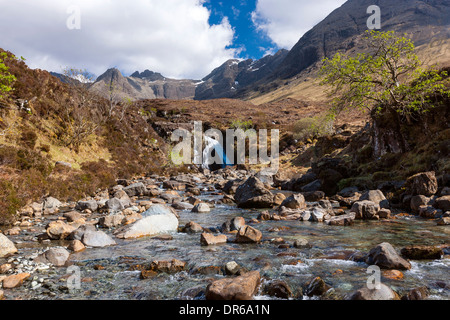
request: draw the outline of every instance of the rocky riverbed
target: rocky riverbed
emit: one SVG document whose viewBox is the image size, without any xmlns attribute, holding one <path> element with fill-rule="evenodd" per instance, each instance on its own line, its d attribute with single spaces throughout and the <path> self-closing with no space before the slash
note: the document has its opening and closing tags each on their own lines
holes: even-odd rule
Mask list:
<svg viewBox="0 0 450 320">
<path fill-rule="evenodd" d="M 227 168 L 213 173 L 207 172 L 167 177 L 151 176 L 131 181 L 120 180 L 108 190 L 99 191 L 95 197 L 75 202 L 63 203 L 51 197 L 22 208 L 17 224 L 3 229 L 0 235 L 0 296 L 4 299 L 137 299 L 165 300 L 184 299 L 384 299 L 450 299 L 449 189 L 439 185 L 433 173 L 425 173 L 409 178 L 405 185 L 402 208 L 392 206 L 382 191 L 348 188 L 329 198 L 321 190 L 302 192 L 281 190 L 280 184 L 295 186 L 298 181 L 275 181 L 252 171 Z M 370 290 L 366 284 L 374 274 L 370 266 L 379 266 L 381 284 L 379 290 Z"/>
</svg>

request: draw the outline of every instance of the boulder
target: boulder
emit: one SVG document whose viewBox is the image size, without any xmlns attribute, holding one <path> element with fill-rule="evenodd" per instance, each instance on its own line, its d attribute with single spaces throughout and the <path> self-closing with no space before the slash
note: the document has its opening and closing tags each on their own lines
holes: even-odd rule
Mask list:
<svg viewBox="0 0 450 320">
<path fill-rule="evenodd" d="M 348 226 L 352 225 L 356 217 L 356 213 L 353 212 L 351 213 L 338 216 L 331 217 L 327 222 L 328 225 L 335 226 Z"/>
<path fill-rule="evenodd" d="M 82 219 L 84 219 L 84 216 L 80 213 L 76 211 L 71 211 L 63 214 L 63 218 L 64 216 L 66 218 L 68 222 L 72 222 L 79 221 Z"/>
<path fill-rule="evenodd" d="M 332 288 L 324 282 L 324 280 L 319 277 L 317 277 L 306 283 L 305 288 L 305 294 L 310 297 L 315 296 L 320 296 L 327 292 L 327 291 Z"/>
<path fill-rule="evenodd" d="M 259 271 L 252 271 L 238 277 L 221 279 L 214 281 L 207 286 L 205 294 L 207 300 L 224 300 L 228 301 L 232 300 L 234 301 L 239 300 L 244 301 L 252 299 L 258 288 L 260 281 L 260 275 Z"/>
<path fill-rule="evenodd" d="M 259 243 L 262 239 L 262 232 L 250 226 L 244 226 L 239 229 L 237 234 L 236 237 L 236 243 Z"/>
<path fill-rule="evenodd" d="M 211 210 L 208 204 L 204 203 L 199 203 L 192 208 L 192 212 L 199 213 L 209 213 Z"/>
<path fill-rule="evenodd" d="M 102 217 L 99 220 L 99 224 L 101 227 L 108 228 L 114 228 L 122 225 L 126 217 L 124 215 L 120 214 L 112 214 L 114 215 L 110 215 Z"/>
<path fill-rule="evenodd" d="M 51 197 L 47 197 L 44 201 L 43 205 L 43 209 L 46 210 L 54 211 L 55 210 L 62 206 L 62 204 L 58 199 Z"/>
<path fill-rule="evenodd" d="M 124 203 L 129 205 L 130 204 L 130 200 L 129 199 L 124 201 L 114 197 L 110 199 L 105 202 L 105 209 L 106 209 L 113 212 L 117 212 L 121 211 L 125 209 L 125 207 Z"/>
<path fill-rule="evenodd" d="M 226 193 L 226 194 L 233 195 L 235 194 L 237 189 L 243 182 L 241 179 L 234 179 L 236 180 L 231 180 L 229 181 L 223 186 L 222 191 Z"/>
<path fill-rule="evenodd" d="M 80 252 L 86 249 L 86 248 L 83 243 L 79 240 L 72 240 L 69 245 L 68 248 L 70 250 L 74 252 Z"/>
<path fill-rule="evenodd" d="M 383 301 L 392 300 L 400 300 L 399 296 L 389 287 L 383 284 L 380 284 L 380 289 L 370 289 L 366 287 L 363 288 L 358 290 L 351 295 L 350 300 L 385 300 Z"/>
<path fill-rule="evenodd" d="M 18 251 L 13 242 L 10 240 L 4 235 L 0 233 L 0 258 L 6 257 L 7 256 L 18 252 Z"/>
<path fill-rule="evenodd" d="M 72 232 L 76 230 L 77 229 L 73 226 L 68 224 L 62 221 L 58 220 L 57 221 L 53 221 L 51 222 L 47 225 L 46 232 L 48 236 L 51 240 L 63 240 L 67 238 Z"/>
<path fill-rule="evenodd" d="M 402 300 L 426 300 L 429 295 L 429 289 L 426 287 L 419 287 L 411 290 L 403 296 L 402 295 Z"/>
<path fill-rule="evenodd" d="M 28 273 L 19 273 L 21 274 L 13 275 L 9 276 L 4 279 L 2 283 L 3 287 L 3 289 L 11 289 L 16 288 L 22 285 L 24 281 L 30 277 L 31 275 Z"/>
<path fill-rule="evenodd" d="M 191 204 L 186 202 L 173 202 L 172 205 L 173 208 L 179 210 L 192 210 L 194 207 L 195 206 Z"/>
<path fill-rule="evenodd" d="M 407 270 L 411 269 L 411 264 L 400 256 L 394 249 L 391 244 L 385 242 L 380 244 L 371 250 L 365 258 L 365 262 L 369 265 L 376 265 L 382 269 L 390 269 Z"/>
<path fill-rule="evenodd" d="M 203 246 L 215 245 L 219 244 L 223 244 L 227 242 L 227 237 L 226 235 L 222 235 L 214 236 L 213 234 L 209 233 L 203 233 L 202 232 L 200 241 Z"/>
<path fill-rule="evenodd" d="M 442 217 L 443 213 L 442 210 L 441 210 L 429 205 L 419 206 L 419 216 L 426 219 L 434 219 Z"/>
<path fill-rule="evenodd" d="M 98 205 L 97 201 L 93 200 L 88 200 L 90 201 L 79 201 L 76 206 L 75 209 L 80 211 L 89 210 L 92 212 L 93 212 L 97 211 L 98 207 Z"/>
<path fill-rule="evenodd" d="M 255 177 L 251 177 L 241 185 L 237 188 L 236 193 L 234 198 L 239 208 L 272 208 L 274 204 L 274 198 L 273 194 L 269 191 L 259 179 Z"/>
<path fill-rule="evenodd" d="M 179 222 L 177 218 L 170 209 L 170 208 L 162 204 L 158 204 L 153 206 L 148 210 L 142 214 L 143 218 L 136 222 L 116 230 L 115 235 L 119 238 L 127 239 L 168 233 L 177 231 Z"/>
<path fill-rule="evenodd" d="M 265 286 L 264 291 L 269 296 L 278 298 L 283 299 L 288 299 L 293 296 L 292 290 L 286 282 L 281 280 L 275 280 L 270 282 Z"/>
<path fill-rule="evenodd" d="M 437 225 L 440 226 L 446 226 L 450 225 L 450 217 L 444 217 L 442 218 L 437 221 Z"/>
<path fill-rule="evenodd" d="M 90 231 L 96 231 L 96 227 L 95 226 L 90 224 L 86 224 L 81 226 L 72 232 L 70 234 L 67 238 L 67 239 L 72 240 L 77 240 L 81 241 L 85 232 L 89 230 Z"/>
<path fill-rule="evenodd" d="M 378 219 L 378 218 L 377 214 L 380 209 L 379 205 L 371 201 L 365 200 L 363 201 L 358 201 L 354 203 L 350 211 L 356 213 L 355 218 L 355 219 L 370 220 Z"/>
<path fill-rule="evenodd" d="M 200 224 L 190 221 L 192 222 L 187 223 L 184 228 L 184 232 L 190 234 L 198 233 L 202 233 L 204 231 L 202 226 Z"/>
<path fill-rule="evenodd" d="M 434 206 L 438 209 L 439 209 L 445 212 L 448 211 L 450 211 L 450 195 L 446 195 L 436 199 L 435 202 Z"/>
<path fill-rule="evenodd" d="M 375 203 L 381 207 L 379 208 L 389 208 L 389 202 L 386 198 L 381 190 L 370 190 L 363 193 L 358 201 L 362 201 L 366 200 L 371 201 Z"/>
<path fill-rule="evenodd" d="M 412 176 L 407 179 L 405 184 L 406 188 L 406 194 L 417 195 L 431 196 L 436 194 L 438 190 L 438 182 L 435 175 L 435 172 L 423 172 L 425 173 L 420 173 Z"/>
<path fill-rule="evenodd" d="M 444 254 L 443 250 L 441 248 L 432 246 L 410 246 L 403 248 L 400 253 L 405 259 L 418 260 L 430 260 L 441 259 L 441 258 Z"/>
<path fill-rule="evenodd" d="M 61 267 L 66 265 L 67 260 L 69 259 L 70 253 L 64 248 L 50 248 L 35 259 L 35 262 L 46 263 L 50 263 L 57 267 Z"/>
<path fill-rule="evenodd" d="M 97 231 L 87 230 L 83 235 L 82 239 L 81 240 L 85 246 L 92 247 L 105 247 L 109 246 L 116 245 L 116 243 L 112 238 L 102 231 Z"/>
<path fill-rule="evenodd" d="M 305 197 L 301 194 L 293 194 L 287 198 L 281 203 L 280 207 L 285 207 L 291 209 L 302 209 L 306 208 L 306 206 Z"/>
<path fill-rule="evenodd" d="M 147 190 L 145 186 L 142 182 L 138 182 L 140 183 L 135 183 L 128 186 L 122 189 L 124 190 L 129 197 L 138 196 L 143 196 L 146 194 Z"/>
<path fill-rule="evenodd" d="M 225 232 L 237 231 L 246 224 L 245 219 L 242 217 L 236 217 L 229 220 L 222 225 L 221 230 L 222 232 L 227 233 Z"/>
<path fill-rule="evenodd" d="M 311 202 L 316 202 L 324 199 L 326 195 L 325 194 L 323 191 L 314 191 L 310 192 L 304 192 L 303 195 L 306 201 Z"/>
<path fill-rule="evenodd" d="M 311 214 L 310 221 L 315 222 L 322 222 L 326 219 L 327 215 L 327 213 L 324 209 L 318 208 L 313 208 L 313 211 L 312 209 Z"/>
<path fill-rule="evenodd" d="M 429 205 L 431 200 L 427 197 L 423 195 L 414 195 L 416 196 L 412 196 L 410 200 L 410 208 L 413 214 L 419 214 L 420 208 L 420 207 L 425 205 Z"/>
</svg>

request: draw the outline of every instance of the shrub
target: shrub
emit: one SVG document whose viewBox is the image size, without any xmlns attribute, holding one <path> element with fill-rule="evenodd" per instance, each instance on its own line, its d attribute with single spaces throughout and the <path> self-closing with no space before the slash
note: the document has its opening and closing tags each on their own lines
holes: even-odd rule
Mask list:
<svg viewBox="0 0 450 320">
<path fill-rule="evenodd" d="M 301 141 L 305 141 L 309 139 L 316 139 L 333 133 L 333 121 L 325 116 L 316 116 L 302 119 L 295 123 L 292 130 L 294 135 L 294 139 Z"/>
</svg>

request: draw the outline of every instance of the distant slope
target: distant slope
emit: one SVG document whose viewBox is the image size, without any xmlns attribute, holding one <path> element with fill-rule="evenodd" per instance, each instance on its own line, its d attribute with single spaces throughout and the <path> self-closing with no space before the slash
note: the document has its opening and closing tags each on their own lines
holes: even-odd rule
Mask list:
<svg viewBox="0 0 450 320">
<path fill-rule="evenodd" d="M 91 90 L 104 97 L 109 98 L 111 92 L 110 87 L 114 91 L 112 92 L 116 99 L 121 100 L 125 98 L 131 98 L 132 100 L 147 99 L 193 99 L 195 94 L 196 84 L 200 81 L 192 80 L 178 80 L 166 78 L 160 74 L 147 70 L 142 73 L 136 72 L 129 77 L 124 77 L 119 70 L 113 68 L 106 71 L 105 73 L 98 77 L 94 84 L 91 86 Z"/>
</svg>

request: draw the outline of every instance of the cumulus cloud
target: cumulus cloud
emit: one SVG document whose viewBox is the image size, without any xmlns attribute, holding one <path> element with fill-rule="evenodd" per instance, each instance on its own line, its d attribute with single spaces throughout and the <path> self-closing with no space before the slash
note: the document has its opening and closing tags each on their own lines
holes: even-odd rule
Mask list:
<svg viewBox="0 0 450 320">
<path fill-rule="evenodd" d="M 210 13 L 202 4 L 204 0 L 135 0 L 131 1 L 113 0 L 32 0 L 0 0 L 0 27 L 3 31 L 0 35 L 0 47 L 26 58 L 30 67 L 59 72 L 66 67 L 74 67 L 88 70 L 100 76 L 107 68 L 116 67 L 125 73 L 148 69 L 161 73 L 169 77 L 200 79 L 228 59 L 236 57 L 238 53 L 235 49 L 229 49 L 234 37 L 234 31 L 226 18 L 219 24 L 210 26 L 208 22 Z M 76 12 L 67 9 L 80 8 L 80 29 L 68 29 L 67 22 L 76 28 Z"/>
<path fill-rule="evenodd" d="M 258 0 L 256 9 L 252 14 L 252 19 L 254 24 L 259 30 L 265 34 L 280 48 L 291 49 L 305 33 L 321 21 L 334 10 L 342 5 L 347 0 L 317 0 L 312 2 L 307 0 Z"/>
</svg>

